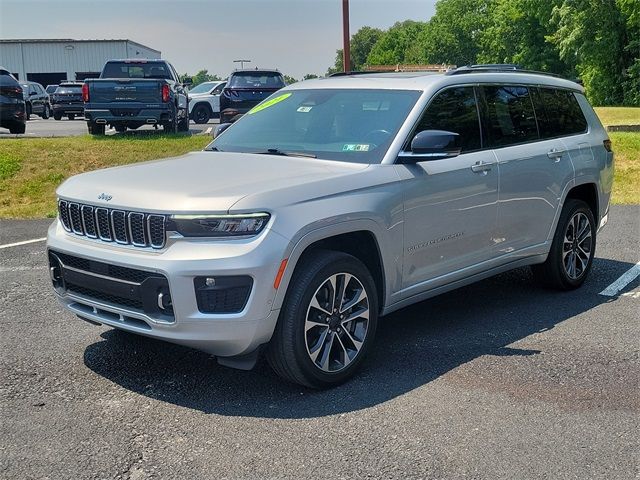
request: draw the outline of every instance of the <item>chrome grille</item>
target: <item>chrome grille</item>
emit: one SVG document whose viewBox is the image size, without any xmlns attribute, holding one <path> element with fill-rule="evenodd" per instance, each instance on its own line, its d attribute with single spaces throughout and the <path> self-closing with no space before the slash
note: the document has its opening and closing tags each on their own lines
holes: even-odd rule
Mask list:
<svg viewBox="0 0 640 480">
<path fill-rule="evenodd" d="M 129 212 L 121 210 L 98 207 L 60 200 L 58 204 L 58 210 L 60 222 L 67 231 L 74 234 L 104 241 L 143 247 L 161 248 L 165 246 L 166 228 L 166 216 L 156 214 L 147 214 L 140 212 Z"/>
</svg>

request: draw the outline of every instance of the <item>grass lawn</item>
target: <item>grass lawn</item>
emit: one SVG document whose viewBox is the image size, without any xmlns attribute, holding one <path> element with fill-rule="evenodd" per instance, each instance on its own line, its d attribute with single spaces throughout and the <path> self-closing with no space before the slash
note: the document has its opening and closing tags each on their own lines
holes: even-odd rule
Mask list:
<svg viewBox="0 0 640 480">
<path fill-rule="evenodd" d="M 190 151 L 201 150 L 212 138 L 206 135 L 190 136 L 150 135 L 122 136 L 95 138 L 87 135 L 80 137 L 54 138 L 19 138 L 1 139 L 0 144 L 0 218 L 27 218 L 52 217 L 56 215 L 55 189 L 65 179 L 75 174 L 106 167 L 180 155 Z"/>
<path fill-rule="evenodd" d="M 0 140 L 0 218 L 25 218 L 52 217 L 56 215 L 55 189 L 65 179 L 75 174 L 106 167 L 180 155 L 187 152 L 201 149 L 211 140 L 210 136 L 132 135 L 96 138 L 87 135 L 82 137 L 54 138 L 13 138 Z M 613 203 L 624 204 L 640 204 L 640 132 L 611 132 L 610 136 L 616 157 L 616 164 Z M 640 123 L 640 108 L 604 107 L 595 108 L 604 125 Z"/>
<path fill-rule="evenodd" d="M 640 125 L 640 108 L 630 107 L 596 107 L 595 110 L 602 123 L 606 126 L 611 125 Z"/>
</svg>

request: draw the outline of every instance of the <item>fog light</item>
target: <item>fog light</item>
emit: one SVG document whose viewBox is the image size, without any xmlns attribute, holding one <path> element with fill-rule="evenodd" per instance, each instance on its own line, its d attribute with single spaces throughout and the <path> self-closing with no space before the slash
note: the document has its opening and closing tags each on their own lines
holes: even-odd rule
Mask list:
<svg viewBox="0 0 640 480">
<path fill-rule="evenodd" d="M 197 303 L 200 312 L 209 314 L 238 313 L 244 309 L 248 301 L 251 291 L 253 283 L 253 279 L 249 276 L 220 276 L 215 278 L 211 277 L 198 277 L 194 278 L 194 284 Z"/>
<path fill-rule="evenodd" d="M 205 285 L 209 287 L 215 286 L 216 283 L 215 278 L 211 277 L 207 277 L 205 281 Z"/>
</svg>

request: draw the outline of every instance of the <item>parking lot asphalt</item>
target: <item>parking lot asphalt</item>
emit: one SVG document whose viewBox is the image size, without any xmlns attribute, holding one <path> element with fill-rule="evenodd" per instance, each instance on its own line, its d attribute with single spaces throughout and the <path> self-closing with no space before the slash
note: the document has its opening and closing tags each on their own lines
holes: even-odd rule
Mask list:
<svg viewBox="0 0 640 480">
<path fill-rule="evenodd" d="M 362 371 L 350 382 L 328 391 L 313 391 L 281 382 L 263 361 L 250 373 L 223 368 L 205 353 L 85 323 L 60 309 L 49 286 L 43 241 L 0 250 L 0 383 L 1 412 L 0 477 L 9 479 L 62 478 L 321 478 L 638 479 L 640 451 L 640 277 L 612 298 L 599 293 L 639 261 L 640 206 L 613 206 L 609 224 L 600 236 L 592 272 L 581 290 L 559 293 L 534 286 L 528 269 L 518 269 L 409 307 L 384 318 L 377 334 L 376 345 Z M 0 245 L 43 237 L 51 220 L 33 221 L 0 221 Z"/>
<path fill-rule="evenodd" d="M 9 129 L 0 128 L 0 139 L 16 137 L 21 138 L 58 137 L 79 136 L 88 134 L 87 129 L 86 121 L 81 117 L 72 120 L 64 119 L 57 121 L 52 118 L 45 120 L 32 114 L 31 120 L 27 121 L 26 131 L 25 134 L 18 135 L 10 134 Z M 215 126 L 220 122 L 216 119 L 212 119 L 208 124 L 196 124 L 190 121 L 190 132 L 193 134 L 210 134 Z M 129 131 L 128 135 L 135 132 L 147 132 L 156 130 L 151 126 L 145 126 L 133 131 Z M 107 128 L 106 135 L 121 135 L 116 132 L 115 129 Z M 159 127 L 157 131 L 161 133 L 163 128 Z"/>
</svg>

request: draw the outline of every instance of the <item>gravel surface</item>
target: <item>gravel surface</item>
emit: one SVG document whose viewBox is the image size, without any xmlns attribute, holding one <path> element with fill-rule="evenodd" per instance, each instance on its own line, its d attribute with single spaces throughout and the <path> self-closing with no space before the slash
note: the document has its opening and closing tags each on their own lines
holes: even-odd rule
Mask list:
<svg viewBox="0 0 640 480">
<path fill-rule="evenodd" d="M 49 286 L 43 242 L 0 250 L 0 477 L 8 479 L 171 478 L 324 478 L 633 479 L 640 475 L 640 277 L 636 279 L 615 298 L 598 294 L 639 260 L 640 207 L 612 207 L 609 225 L 601 234 L 591 276 L 581 290 L 565 293 L 543 290 L 532 283 L 528 269 L 519 269 L 401 310 L 383 319 L 372 354 L 360 374 L 349 383 L 329 391 L 317 392 L 281 382 L 262 361 L 251 373 L 224 368 L 204 353 L 82 322 L 59 307 Z M 49 221 L 0 221 L 0 245 L 44 236 Z"/>
</svg>

